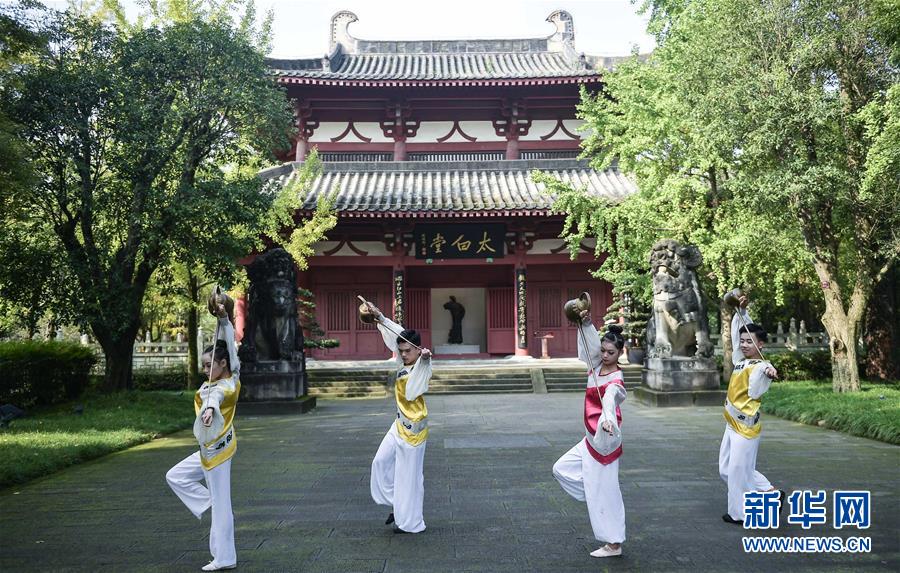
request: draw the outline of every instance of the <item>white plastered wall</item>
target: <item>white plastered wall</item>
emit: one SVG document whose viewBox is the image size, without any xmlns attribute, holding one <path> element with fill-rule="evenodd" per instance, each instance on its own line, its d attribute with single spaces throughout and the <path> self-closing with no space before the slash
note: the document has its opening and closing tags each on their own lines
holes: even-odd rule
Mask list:
<svg viewBox="0 0 900 573">
<path fill-rule="evenodd" d="M 462 321 L 463 344 L 477 344 L 481 352 L 486 352 L 486 288 L 431 288 L 431 337 L 433 346 L 443 345 L 447 344 L 449 332 L 452 325 L 452 319 L 449 311 L 443 308 L 444 304 L 450 300 L 449 296 L 454 295 L 457 301 L 465 307 L 465 315 Z"/>
<path fill-rule="evenodd" d="M 349 124 L 348 122 L 322 122 L 309 139 L 310 143 L 331 142 L 331 139 L 339 136 L 346 130 Z M 365 137 L 371 139 L 371 143 L 378 143 L 393 142 L 393 140 L 384 136 L 382 130 L 377 122 L 359 122 L 354 124 L 355 130 Z M 339 141 L 342 143 L 360 143 L 365 141 L 358 138 L 351 130 L 344 138 Z"/>
<path fill-rule="evenodd" d="M 534 120 L 527 135 L 520 137 L 520 141 L 541 141 L 541 138 L 547 135 L 553 131 L 557 124 L 557 120 Z M 571 119 L 563 120 L 563 124 L 568 131 L 583 138 L 587 134 L 576 130 L 585 123 L 581 120 Z M 575 141 L 560 128 L 547 141 Z"/>
<path fill-rule="evenodd" d="M 368 256 L 387 256 L 391 254 L 382 242 L 374 241 L 355 241 L 351 244 L 359 250 L 366 252 Z M 337 241 L 321 241 L 313 244 L 315 255 L 322 255 L 327 251 L 334 249 L 340 243 Z M 357 257 L 361 256 L 353 251 L 346 243 L 339 250 L 329 256 L 353 256 Z"/>
<path fill-rule="evenodd" d="M 446 136 L 453 127 L 453 121 L 439 121 L 435 122 L 424 122 L 420 125 L 416 137 L 407 139 L 407 142 L 422 143 L 435 143 L 438 139 Z M 476 142 L 489 142 L 506 141 L 503 137 L 497 136 L 491 123 L 484 121 L 460 121 L 459 126 L 466 135 L 476 138 Z M 450 138 L 443 142 L 447 143 L 469 142 L 456 130 Z"/>
</svg>

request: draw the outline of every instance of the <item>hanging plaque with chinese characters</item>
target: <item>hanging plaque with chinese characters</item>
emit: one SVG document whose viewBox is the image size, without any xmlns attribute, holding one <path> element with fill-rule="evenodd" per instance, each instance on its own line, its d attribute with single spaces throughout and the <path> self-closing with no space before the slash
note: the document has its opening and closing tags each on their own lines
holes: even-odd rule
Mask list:
<svg viewBox="0 0 900 573">
<path fill-rule="evenodd" d="M 417 259 L 460 259 L 464 258 L 475 259 L 500 258 L 504 257 L 506 228 L 505 224 L 486 223 L 482 224 L 421 224 L 415 226 L 414 232 Z"/>
</svg>

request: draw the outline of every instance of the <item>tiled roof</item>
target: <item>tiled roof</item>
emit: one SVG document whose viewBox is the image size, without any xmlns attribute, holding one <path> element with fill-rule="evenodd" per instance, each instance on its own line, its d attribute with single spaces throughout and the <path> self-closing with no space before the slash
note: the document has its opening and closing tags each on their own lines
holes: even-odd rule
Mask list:
<svg viewBox="0 0 900 573">
<path fill-rule="evenodd" d="M 375 41 L 356 39 L 348 30 L 348 26 L 357 20 L 357 16 L 350 11 L 341 11 L 332 16 L 329 54 L 321 58 L 285 59 L 268 59 L 267 63 L 281 83 L 357 85 L 467 85 L 533 83 L 580 83 L 600 80 L 600 72 L 595 66 L 598 60 L 575 52 L 573 20 L 568 12 L 557 10 L 546 19 L 556 27 L 556 33 L 544 38 L 469 40 Z"/>
<path fill-rule="evenodd" d="M 302 210 L 313 210 L 319 196 L 336 189 L 338 193 L 336 207 L 343 217 L 391 217 L 415 215 L 421 217 L 451 217 L 481 215 L 505 216 L 512 214 L 542 215 L 548 213 L 552 204 L 552 197 L 542 192 L 543 185 L 534 184 L 529 174 L 535 169 L 543 171 L 577 188 L 582 186 L 592 195 L 617 201 L 636 191 L 633 182 L 614 169 L 598 172 L 588 167 L 585 162 L 576 160 L 519 160 L 477 163 L 395 162 L 373 163 L 342 163 L 324 164 L 323 172 L 315 181 L 303 201 Z M 283 185 L 292 178 L 296 164 L 290 163 L 261 173 L 262 177 L 277 185 Z"/>
<path fill-rule="evenodd" d="M 344 56 L 335 69 L 291 69 L 304 66 L 289 60 L 270 60 L 269 65 L 280 79 L 311 80 L 303 83 L 313 83 L 317 80 L 396 81 L 444 81 L 533 79 L 541 78 L 599 79 L 599 72 L 579 66 L 573 66 L 562 54 L 553 52 L 526 53 L 370 54 Z"/>
</svg>

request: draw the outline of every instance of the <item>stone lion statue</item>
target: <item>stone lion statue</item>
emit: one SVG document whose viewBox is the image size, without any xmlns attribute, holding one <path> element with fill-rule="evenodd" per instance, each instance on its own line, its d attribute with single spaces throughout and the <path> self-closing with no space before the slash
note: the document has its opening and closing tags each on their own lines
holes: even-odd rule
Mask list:
<svg viewBox="0 0 900 573">
<path fill-rule="evenodd" d="M 298 314 L 296 274 L 293 259 L 284 249 L 276 248 L 257 257 L 247 268 L 250 284 L 247 297 L 248 304 L 244 335 L 239 355 L 241 359 L 248 362 L 282 360 L 301 360 L 303 345 L 303 336 Z"/>
<path fill-rule="evenodd" d="M 647 327 L 647 336 L 649 355 L 655 358 L 666 358 L 675 356 L 708 358 L 713 355 L 714 347 L 709 338 L 709 329 L 706 312 L 695 270 L 702 264 L 702 256 L 697 246 L 683 246 L 670 238 L 656 242 L 651 250 L 650 259 L 654 295 L 653 300 L 653 311 Z"/>
</svg>

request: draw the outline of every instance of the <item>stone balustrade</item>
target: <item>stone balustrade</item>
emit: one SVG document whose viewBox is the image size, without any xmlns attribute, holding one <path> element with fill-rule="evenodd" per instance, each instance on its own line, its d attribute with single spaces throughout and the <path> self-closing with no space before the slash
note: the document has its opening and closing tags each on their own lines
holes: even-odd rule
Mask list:
<svg viewBox="0 0 900 573">
<path fill-rule="evenodd" d="M 167 335 L 162 336 L 163 340 L 156 342 L 151 341 L 149 335 L 144 341 L 136 342 L 133 348 L 133 361 L 134 369 L 142 369 L 163 368 L 187 364 L 189 353 L 189 346 L 180 332 L 174 341 Z M 104 368 L 104 358 L 102 348 L 85 333 L 80 338 L 82 344 L 94 347 L 97 352 L 98 362 L 93 369 L 97 372 L 102 372 Z M 200 350 L 211 344 L 213 337 L 211 333 L 206 333 L 201 328 L 198 332 L 197 345 Z"/>
<path fill-rule="evenodd" d="M 764 352 L 776 353 L 785 352 L 811 352 L 821 350 L 828 350 L 829 340 L 827 333 L 823 332 L 807 332 L 805 321 L 801 320 L 798 328 L 796 319 L 791 318 L 786 333 L 782 322 L 777 323 L 775 332 L 769 332 Z M 720 340 L 721 333 L 712 333 L 710 337 L 716 346 L 716 355 L 722 355 Z"/>
</svg>

